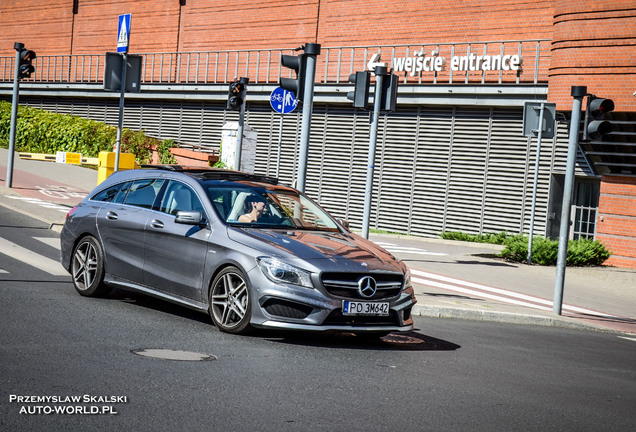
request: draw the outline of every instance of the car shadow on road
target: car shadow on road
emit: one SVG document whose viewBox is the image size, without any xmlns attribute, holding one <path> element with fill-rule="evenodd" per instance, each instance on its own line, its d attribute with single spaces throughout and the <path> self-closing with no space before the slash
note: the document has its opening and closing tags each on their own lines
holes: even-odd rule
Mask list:
<svg viewBox="0 0 636 432">
<path fill-rule="evenodd" d="M 344 332 L 319 332 L 321 333 L 255 329 L 249 336 L 282 344 L 340 349 L 376 350 L 385 351 L 450 351 L 457 350 L 460 346 L 451 342 L 440 339 L 414 331 L 404 332 L 395 332 L 383 337 L 371 337 Z M 214 328 L 212 321 L 208 315 L 203 313 L 142 294 L 113 289 L 106 299 L 123 302 L 207 324 Z"/>
<path fill-rule="evenodd" d="M 278 333 L 274 336 L 263 331 L 259 331 L 262 337 L 271 341 L 282 344 L 339 349 L 373 350 L 382 351 L 453 351 L 462 347 L 451 342 L 420 333 L 416 331 L 402 332 L 395 332 L 381 338 L 356 335 L 352 333 L 327 333 L 323 334 L 303 333 Z"/>
</svg>

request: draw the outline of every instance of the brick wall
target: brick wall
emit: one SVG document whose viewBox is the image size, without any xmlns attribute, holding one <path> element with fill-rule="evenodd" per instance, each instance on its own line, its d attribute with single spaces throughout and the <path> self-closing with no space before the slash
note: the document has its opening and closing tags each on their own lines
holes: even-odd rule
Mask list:
<svg viewBox="0 0 636 432">
<path fill-rule="evenodd" d="M 295 47 L 305 42 L 318 42 L 325 46 L 415 43 L 487 41 L 491 40 L 552 38 L 553 1 L 537 0 L 448 1 L 436 4 L 434 8 L 419 0 L 235 0 L 228 2 L 209 0 L 188 0 L 181 7 L 179 0 L 79 0 L 77 14 L 73 15 L 73 0 L 3 0 L 0 8 L 3 30 L 0 40 L 0 55 L 10 54 L 15 38 L 44 54 L 69 54 L 72 44 L 73 54 L 112 52 L 116 44 L 117 16 L 124 13 L 132 13 L 131 52 L 184 51 Z"/>
<path fill-rule="evenodd" d="M 0 21 L 2 28 L 0 32 L 0 55 L 15 55 L 14 42 L 21 42 L 25 44 L 26 48 L 34 51 L 38 54 L 70 54 L 73 19 L 72 0 L 1 0 L 0 5 Z"/>
<path fill-rule="evenodd" d="M 73 54 L 89 54 L 112 52 L 116 50 L 117 40 L 118 16 L 122 14 L 131 13 L 130 48 L 131 53 L 177 51 L 177 43 L 179 28 L 179 0 L 138 0 L 125 2 L 113 0 L 79 0 L 78 12 L 75 16 L 73 47 Z M 72 5 L 72 1 L 67 0 L 67 4 Z"/>
<path fill-rule="evenodd" d="M 333 0 L 323 0 L 320 4 L 320 16 L 318 32 L 318 39 L 324 46 L 446 42 L 460 42 L 520 39 L 551 38 L 552 28 L 552 1 L 528 0 L 494 0 L 486 2 L 479 0 L 437 2 L 433 4 L 419 0 L 396 1 L 392 0 L 341 1 Z"/>
<path fill-rule="evenodd" d="M 608 97 L 615 101 L 616 111 L 636 112 L 636 97 L 632 96 L 636 88 L 636 6 L 634 0 L 585 1 L 555 0 L 552 56 L 549 75 L 549 101 L 557 103 L 557 110 L 572 110 L 571 85 L 586 85 L 589 93 Z"/>
<path fill-rule="evenodd" d="M 597 240 L 601 241 L 614 253 L 605 264 L 619 267 L 636 268 L 636 178 L 630 177 L 603 176 L 601 184 L 601 193 L 599 204 L 597 227 Z"/>
</svg>

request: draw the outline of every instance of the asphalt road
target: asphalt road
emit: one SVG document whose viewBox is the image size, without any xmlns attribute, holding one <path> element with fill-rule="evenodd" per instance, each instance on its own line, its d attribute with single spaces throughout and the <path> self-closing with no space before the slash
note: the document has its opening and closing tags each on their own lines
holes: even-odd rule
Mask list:
<svg viewBox="0 0 636 432">
<path fill-rule="evenodd" d="M 68 276 L 46 273 L 0 252 L 0 326 L 0 430 L 48 430 L 52 431 L 115 430 L 355 431 L 572 430 L 633 430 L 636 423 L 636 341 L 609 334 L 564 329 L 442 319 L 415 318 L 417 329 L 409 334 L 391 335 L 377 342 L 362 341 L 352 335 L 262 334 L 246 337 L 221 334 L 206 315 L 138 295 L 116 291 L 107 299 L 87 299 L 76 294 Z M 56 259 L 55 234 L 40 223 L 0 208 L 0 237 L 50 259 Z M 203 361 L 169 360 L 138 355 L 137 350 L 168 350 L 161 353 L 182 357 L 186 352 L 211 356 Z M 36 401 L 44 396 L 58 397 L 58 402 Z M 50 412 L 56 407 L 67 411 L 63 414 Z M 107 413 L 92 413 L 109 406 Z M 79 402 L 69 401 L 77 395 Z"/>
</svg>

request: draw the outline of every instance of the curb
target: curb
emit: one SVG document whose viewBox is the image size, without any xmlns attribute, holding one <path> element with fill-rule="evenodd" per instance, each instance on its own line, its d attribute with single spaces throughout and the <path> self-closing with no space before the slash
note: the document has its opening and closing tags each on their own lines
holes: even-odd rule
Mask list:
<svg viewBox="0 0 636 432">
<path fill-rule="evenodd" d="M 490 322 L 513 324 L 564 328 L 591 331 L 589 330 L 620 335 L 625 335 L 625 332 L 608 328 L 596 326 L 592 324 L 584 323 L 564 317 L 556 317 L 522 314 L 507 312 L 486 311 L 447 307 L 429 306 L 415 304 L 412 310 L 412 314 L 417 316 L 435 318 L 446 318 Z"/>
</svg>

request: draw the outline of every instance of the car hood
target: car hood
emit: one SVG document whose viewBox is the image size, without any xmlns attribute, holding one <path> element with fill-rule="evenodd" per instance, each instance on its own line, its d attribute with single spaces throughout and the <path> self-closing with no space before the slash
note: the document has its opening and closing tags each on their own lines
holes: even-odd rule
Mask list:
<svg viewBox="0 0 636 432">
<path fill-rule="evenodd" d="M 280 230 L 249 228 L 237 228 L 229 227 L 228 236 L 233 240 L 267 254 L 281 257 L 298 258 L 309 263 L 318 260 L 325 260 L 334 264 L 329 266 L 324 261 L 318 266 L 326 271 L 325 266 L 344 271 L 382 271 L 403 272 L 403 267 L 401 262 L 388 252 L 371 242 L 357 235 L 350 233 L 296 230 Z"/>
</svg>

